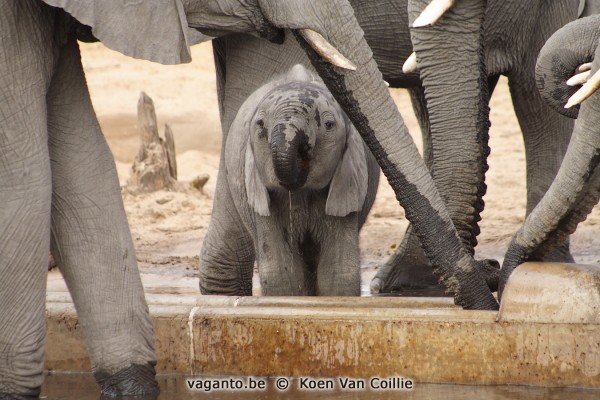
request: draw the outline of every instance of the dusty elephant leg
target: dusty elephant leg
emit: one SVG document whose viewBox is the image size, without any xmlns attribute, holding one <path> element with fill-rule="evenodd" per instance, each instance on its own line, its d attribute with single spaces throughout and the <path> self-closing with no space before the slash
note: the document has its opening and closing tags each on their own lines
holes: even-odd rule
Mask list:
<svg viewBox="0 0 600 400">
<path fill-rule="evenodd" d="M 527 164 L 527 214 L 528 216 L 544 195 L 552 183 L 560 166 L 569 143 L 574 124 L 573 120 L 550 110 L 541 97 L 535 85 L 534 67 L 533 66 L 525 72 L 516 72 L 509 76 L 510 89 L 516 113 L 523 133 Z M 575 262 L 569 250 L 569 238 L 567 237 L 554 244 L 554 248 L 543 255 L 534 255 L 530 260 L 568 262 Z"/>
<path fill-rule="evenodd" d="M 17 0 L 0 2 L 0 27 L 3 45 L 0 51 L 0 277 L 0 398 L 38 398 L 43 378 L 45 339 L 45 300 L 48 250 L 50 238 L 51 181 L 47 142 L 46 107 L 46 90 L 54 67 L 53 42 L 54 12 L 39 2 Z"/>
<path fill-rule="evenodd" d="M 360 296 L 361 292 L 361 283 L 359 245 L 358 232 L 352 227 L 356 225 L 355 219 L 349 216 L 344 218 L 338 218 L 332 225 L 331 234 L 327 235 L 321 246 L 321 253 L 319 263 L 317 270 L 317 295 L 322 296 Z"/>
<path fill-rule="evenodd" d="M 225 64 L 225 57 L 226 47 L 224 39 L 214 39 L 213 46 L 217 79 L 217 89 L 221 119 L 221 126 L 223 131 L 219 170 L 213 204 L 211 220 L 207 233 L 204 239 L 200 257 L 199 276 L 200 293 L 207 294 L 236 295 L 252 295 L 252 278 L 255 256 L 252 238 L 243 226 L 242 221 L 233 201 L 227 180 L 227 173 L 225 169 L 225 145 L 231 122 L 235 117 L 237 110 L 228 113 L 224 106 L 226 69 Z"/>
<path fill-rule="evenodd" d="M 257 237 L 257 257 L 262 295 L 273 296 L 299 296 L 316 295 L 316 281 L 314 273 L 316 268 L 305 269 L 303 254 L 294 246 L 289 246 L 290 237 L 287 233 L 283 233 L 284 229 L 275 222 L 276 217 L 272 215 L 268 217 L 257 217 L 256 223 Z"/>
<path fill-rule="evenodd" d="M 224 163 L 223 151 L 221 157 L 221 162 L 217 179 L 212 215 L 208 231 L 204 239 L 200 259 L 200 290 L 202 294 L 210 294 L 247 296 L 252 295 L 252 278 L 255 256 L 254 246 L 251 238 L 243 226 L 242 221 L 233 202 L 227 181 Z"/>
<path fill-rule="evenodd" d="M 101 386 L 102 394 L 108 396 L 141 395 L 158 396 L 158 385 L 154 378 L 155 355 L 151 322 L 137 265 L 136 257 L 124 209 L 114 160 L 98 124 L 90 99 L 81 64 L 78 46 L 73 38 L 61 49 L 59 63 L 48 93 L 48 129 L 52 176 L 52 231 L 51 250 L 67 283 L 76 308 L 95 377 Z"/>
</svg>

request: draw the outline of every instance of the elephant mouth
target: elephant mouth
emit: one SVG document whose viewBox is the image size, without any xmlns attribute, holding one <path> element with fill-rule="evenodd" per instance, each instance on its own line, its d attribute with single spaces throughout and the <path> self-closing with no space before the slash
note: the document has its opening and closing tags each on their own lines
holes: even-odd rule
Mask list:
<svg viewBox="0 0 600 400">
<path fill-rule="evenodd" d="M 286 168 L 283 170 L 293 170 L 293 173 L 285 173 L 277 172 L 281 169 L 275 168 L 276 177 L 279 181 L 279 185 L 285 189 L 289 191 L 294 191 L 302 188 L 305 184 L 307 180 L 310 167 L 310 160 L 298 157 L 296 160 L 292 161 L 295 165 L 291 167 Z"/>
</svg>

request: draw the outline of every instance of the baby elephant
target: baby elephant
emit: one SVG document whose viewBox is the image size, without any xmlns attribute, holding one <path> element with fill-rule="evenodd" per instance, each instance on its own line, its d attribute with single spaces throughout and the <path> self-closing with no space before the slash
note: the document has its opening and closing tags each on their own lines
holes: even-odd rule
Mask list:
<svg viewBox="0 0 600 400">
<path fill-rule="evenodd" d="M 347 117 L 322 82 L 301 65 L 296 65 L 285 75 L 262 86 L 245 101 L 232 124 L 225 145 L 225 165 L 229 190 L 240 218 L 251 238 L 258 264 L 262 293 L 266 295 L 360 295 L 359 231 L 374 200 L 379 177 L 378 164 Z M 242 255 L 229 255 L 233 260 L 218 260 L 217 255 L 211 256 L 213 230 L 209 229 L 204 245 L 201 264 L 201 289 L 203 293 L 222 294 L 249 294 L 253 257 Z M 242 292 L 219 286 L 227 286 L 227 271 L 236 261 L 241 272 L 234 272 L 245 281 Z M 246 265 L 239 265 L 242 258 Z"/>
</svg>

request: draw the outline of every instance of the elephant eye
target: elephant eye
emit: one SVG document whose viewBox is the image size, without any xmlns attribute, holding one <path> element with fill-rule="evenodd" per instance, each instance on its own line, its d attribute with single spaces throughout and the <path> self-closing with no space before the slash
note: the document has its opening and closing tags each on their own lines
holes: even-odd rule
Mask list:
<svg viewBox="0 0 600 400">
<path fill-rule="evenodd" d="M 331 130 L 336 126 L 335 121 L 331 120 L 326 120 L 324 124 L 327 131 Z"/>
<path fill-rule="evenodd" d="M 258 118 L 256 121 L 256 125 L 261 128 L 264 128 L 264 122 L 263 118 Z"/>
</svg>

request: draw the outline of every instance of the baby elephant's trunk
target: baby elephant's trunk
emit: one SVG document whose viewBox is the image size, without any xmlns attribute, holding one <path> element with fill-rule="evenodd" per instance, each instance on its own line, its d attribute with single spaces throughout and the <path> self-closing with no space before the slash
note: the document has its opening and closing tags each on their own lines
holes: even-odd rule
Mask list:
<svg viewBox="0 0 600 400">
<path fill-rule="evenodd" d="M 273 128 L 270 145 L 274 170 L 281 186 L 288 190 L 295 190 L 301 188 L 305 183 L 309 172 L 310 150 L 309 138 L 305 131 L 291 124 L 278 124 Z"/>
</svg>

